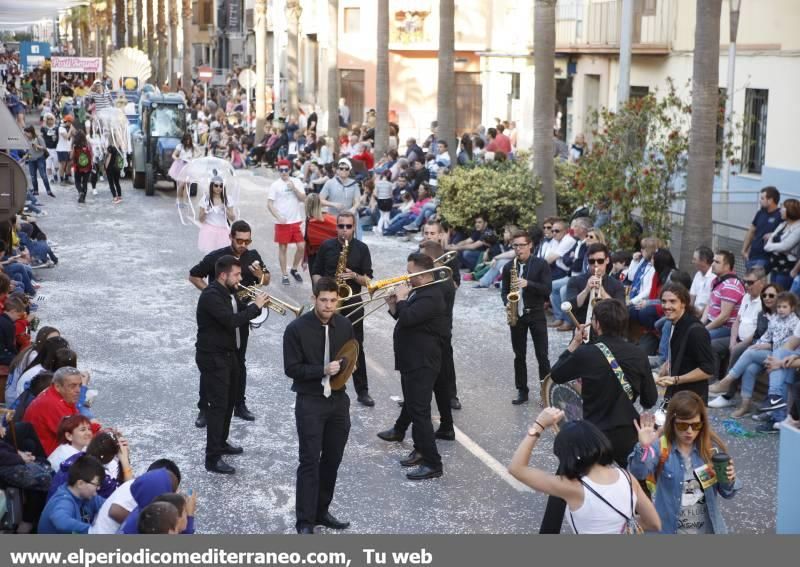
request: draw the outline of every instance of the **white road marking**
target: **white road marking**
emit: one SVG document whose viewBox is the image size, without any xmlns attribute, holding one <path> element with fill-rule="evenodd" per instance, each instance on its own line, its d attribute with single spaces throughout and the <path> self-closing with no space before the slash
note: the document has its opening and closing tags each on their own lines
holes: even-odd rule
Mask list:
<svg viewBox="0 0 800 567">
<path fill-rule="evenodd" d="M 460 429 L 454 425 L 456 436 L 456 440 L 486 466 L 514 489 L 519 492 L 524 492 L 533 493 L 532 489 L 516 479 L 507 471 L 507 467 L 498 461 Z M 385 374 L 386 372 L 382 365 L 376 362 L 373 358 L 366 356 L 365 359 L 370 368 L 375 368 Z M 392 400 L 396 397 L 392 395 Z M 434 419 L 438 420 L 438 415 Z"/>
</svg>

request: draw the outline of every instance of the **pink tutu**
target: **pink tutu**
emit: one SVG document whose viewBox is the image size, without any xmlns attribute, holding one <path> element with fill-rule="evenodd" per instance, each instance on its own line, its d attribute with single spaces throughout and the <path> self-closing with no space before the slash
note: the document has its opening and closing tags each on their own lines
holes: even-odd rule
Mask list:
<svg viewBox="0 0 800 567">
<path fill-rule="evenodd" d="M 230 244 L 229 230 L 227 227 L 217 226 L 205 222 L 200 225 L 198 237 L 198 247 L 200 251 L 206 254 L 224 247 Z"/>
<path fill-rule="evenodd" d="M 188 165 L 190 163 L 181 159 L 175 159 L 168 172 L 169 177 L 170 177 L 177 182 L 180 183 L 184 182 L 185 180 L 183 173 Z"/>
</svg>

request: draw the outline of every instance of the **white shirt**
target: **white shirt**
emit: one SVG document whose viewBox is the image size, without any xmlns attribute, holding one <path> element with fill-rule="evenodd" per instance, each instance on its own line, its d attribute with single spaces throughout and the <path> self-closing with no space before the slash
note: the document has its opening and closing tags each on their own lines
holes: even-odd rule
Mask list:
<svg viewBox="0 0 800 567">
<path fill-rule="evenodd" d="M 748 292 L 744 297 L 739 308 L 738 316 L 739 320 L 738 337 L 740 341 L 753 336 L 757 327 L 758 317 L 762 310 L 762 303 L 760 298 L 753 298 Z"/>
<path fill-rule="evenodd" d="M 37 364 L 29 369 L 21 375 L 17 382 L 16 387 L 16 395 L 15 399 L 19 397 L 25 390 L 26 384 L 35 377 L 42 371 L 45 370 L 41 364 Z"/>
<path fill-rule="evenodd" d="M 693 279 L 690 290 L 690 295 L 695 296 L 695 307 L 701 310 L 708 304 L 710 296 L 712 283 L 715 277 L 710 267 L 704 275 L 701 271 L 697 271 Z"/>
<path fill-rule="evenodd" d="M 194 152 L 193 149 L 185 149 L 182 144 L 179 143 L 176 147 L 176 151 L 178 152 L 178 160 L 188 161 L 187 162 L 192 160 L 194 156 Z"/>
<path fill-rule="evenodd" d="M 206 210 L 206 214 L 204 222 L 210 225 L 220 227 L 228 227 L 228 222 L 225 204 L 217 202 L 212 206 L 210 203 L 208 195 L 206 194 L 199 205 Z"/>
<path fill-rule="evenodd" d="M 274 207 L 279 216 L 284 218 L 285 224 L 292 224 L 304 221 L 305 207 L 303 201 L 301 201 L 289 185 L 290 183 L 302 194 L 304 194 L 304 189 L 301 181 L 295 178 L 290 177 L 285 183 L 281 178 L 271 184 L 268 194 L 268 200 L 273 202 Z"/>
<path fill-rule="evenodd" d="M 81 451 L 72 446 L 70 443 L 65 443 L 60 445 L 48 456 L 48 460 L 53 470 L 57 472 L 60 466 L 65 460 Z"/>
<path fill-rule="evenodd" d="M 556 261 L 556 265 L 563 270 L 569 272 L 569 269 L 563 264 L 562 259 L 573 247 L 576 243 L 576 240 L 571 235 L 567 234 L 561 238 L 562 239 L 556 243 L 551 251 L 557 253 L 560 257 Z"/>
<path fill-rule="evenodd" d="M 116 534 L 120 525 L 110 517 L 109 512 L 114 503 L 130 512 L 137 507 L 137 503 L 131 493 L 131 486 L 134 481 L 134 478 L 120 485 L 105 501 L 98 513 L 93 524 L 89 528 L 89 534 Z"/>
<path fill-rule="evenodd" d="M 67 138 L 69 131 L 67 127 L 61 126 L 58 129 L 59 138 L 56 149 L 57 152 L 66 152 L 70 151 L 71 147 L 71 141 Z"/>
</svg>

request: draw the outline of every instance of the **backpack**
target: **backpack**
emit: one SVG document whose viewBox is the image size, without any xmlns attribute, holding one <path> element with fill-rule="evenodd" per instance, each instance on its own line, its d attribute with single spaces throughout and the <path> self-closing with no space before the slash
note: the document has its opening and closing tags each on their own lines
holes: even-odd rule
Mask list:
<svg viewBox="0 0 800 567">
<path fill-rule="evenodd" d="M 660 439 L 660 450 L 658 463 L 654 471 L 647 478 L 643 487 L 652 501 L 655 497 L 656 487 L 658 479 L 668 458 L 671 449 L 666 437 L 662 435 Z"/>
<path fill-rule="evenodd" d="M 88 151 L 86 147 L 82 147 L 77 149 L 77 155 L 75 160 L 76 166 L 77 171 L 82 172 L 86 172 L 90 170 L 92 166 L 92 161 Z"/>
</svg>

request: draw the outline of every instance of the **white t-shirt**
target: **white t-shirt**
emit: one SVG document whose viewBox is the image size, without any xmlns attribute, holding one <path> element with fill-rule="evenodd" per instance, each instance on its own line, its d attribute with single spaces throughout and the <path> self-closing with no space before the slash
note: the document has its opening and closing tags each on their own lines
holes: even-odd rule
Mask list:
<svg viewBox="0 0 800 567">
<path fill-rule="evenodd" d="M 105 501 L 98 513 L 93 524 L 89 528 L 89 534 L 116 534 L 120 525 L 110 517 L 109 512 L 113 504 L 117 504 L 130 512 L 137 507 L 137 503 L 131 493 L 131 486 L 135 479 L 132 479 L 120 485 Z"/>
<path fill-rule="evenodd" d="M 16 399 L 25 391 L 26 384 L 35 377 L 42 371 L 45 370 L 41 364 L 37 364 L 29 369 L 21 375 L 17 382 L 16 387 Z"/>
<path fill-rule="evenodd" d="M 58 471 L 61 464 L 70 457 L 82 451 L 77 449 L 68 443 L 60 444 L 48 457 L 48 460 L 53 470 Z"/>
<path fill-rule="evenodd" d="M 299 200 L 297 196 L 288 184 L 292 184 L 299 192 L 304 193 L 304 189 L 301 181 L 295 178 L 290 177 L 286 183 L 280 178 L 271 184 L 268 194 L 268 200 L 273 201 L 274 207 L 280 216 L 284 218 L 286 224 L 292 224 L 304 221 L 305 207 L 303 201 Z"/>
<path fill-rule="evenodd" d="M 690 291 L 690 295 L 695 296 L 695 307 L 701 310 L 708 304 L 710 296 L 712 283 L 715 277 L 713 271 L 709 268 L 707 272 L 704 274 L 700 271 L 696 272 L 691 285 Z"/>
<path fill-rule="evenodd" d="M 68 128 L 61 126 L 58 129 L 59 138 L 57 143 L 56 150 L 58 152 L 66 152 L 70 151 L 71 147 L 71 142 L 67 137 L 69 132 Z"/>
<path fill-rule="evenodd" d="M 745 294 L 739 309 L 738 315 L 740 319 L 738 333 L 738 339 L 743 340 L 753 336 L 757 327 L 758 317 L 762 310 L 762 303 L 759 297 L 754 299 L 750 294 Z"/>
<path fill-rule="evenodd" d="M 207 193 L 203 198 L 200 204 L 201 207 L 206 210 L 206 214 L 204 222 L 210 225 L 220 227 L 228 227 L 228 221 L 225 205 L 218 201 L 212 206 L 210 203 Z"/>
<path fill-rule="evenodd" d="M 178 152 L 178 160 L 188 161 L 187 162 L 192 160 L 194 156 L 194 152 L 193 149 L 185 149 L 182 144 L 179 143 L 176 147 L 176 151 Z"/>
</svg>

